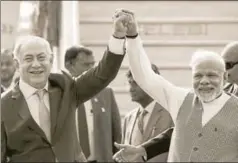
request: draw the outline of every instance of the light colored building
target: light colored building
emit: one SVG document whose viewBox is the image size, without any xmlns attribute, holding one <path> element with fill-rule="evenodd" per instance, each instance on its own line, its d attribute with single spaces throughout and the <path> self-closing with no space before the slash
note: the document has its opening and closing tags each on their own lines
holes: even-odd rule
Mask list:
<svg viewBox="0 0 238 163">
<path fill-rule="evenodd" d="M 126 8 L 134 10 L 139 21 L 140 34 L 144 41 L 144 45 L 151 61 L 159 66 L 162 74 L 166 79 L 179 86 L 187 87 L 191 87 L 191 72 L 188 65 L 191 55 L 196 49 L 206 49 L 218 52 L 230 41 L 238 40 L 238 14 L 237 10 L 238 6 L 238 1 L 63 1 L 61 8 L 61 18 L 59 47 L 54 46 L 54 50 L 57 55 L 54 66 L 55 72 L 64 66 L 64 52 L 67 47 L 72 45 L 79 44 L 85 45 L 91 48 L 94 52 L 97 62 L 101 59 L 111 33 L 112 21 L 112 15 L 117 8 Z M 16 34 L 15 30 L 17 25 L 19 13 L 19 5 L 20 1 L 1 1 L 1 47 L 11 47 Z M 127 89 L 126 78 L 125 74 L 128 69 L 128 60 L 125 58 L 123 65 L 114 81 L 109 85 L 114 89 L 121 113 L 124 115 L 131 109 L 135 108 L 137 104 L 131 102 Z"/>
</svg>

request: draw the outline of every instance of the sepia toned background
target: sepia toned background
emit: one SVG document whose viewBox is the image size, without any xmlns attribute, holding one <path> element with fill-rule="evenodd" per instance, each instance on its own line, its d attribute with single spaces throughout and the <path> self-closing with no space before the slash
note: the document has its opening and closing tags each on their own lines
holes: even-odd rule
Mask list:
<svg viewBox="0 0 238 163">
<path fill-rule="evenodd" d="M 117 8 L 127 8 L 134 11 L 139 22 L 140 33 L 147 53 L 152 62 L 159 66 L 162 75 L 167 79 L 178 86 L 191 87 L 191 72 L 189 68 L 189 61 L 192 53 L 198 49 L 206 49 L 218 52 L 230 41 L 238 40 L 238 2 L 234 1 L 77 1 L 53 2 L 47 1 L 39 3 L 39 1 L 27 2 L 32 4 L 25 8 L 20 1 L 1 1 L 1 48 L 8 48 L 13 46 L 18 36 L 33 32 L 46 38 L 50 41 L 56 55 L 54 71 L 58 71 L 63 68 L 63 55 L 66 47 L 75 44 L 81 44 L 92 48 L 97 61 L 100 60 L 106 47 L 111 34 L 112 24 L 112 15 Z M 116 78 L 110 85 L 113 89 L 115 93 L 122 117 L 130 110 L 138 106 L 130 100 L 125 74 L 128 69 L 128 61 L 126 57 L 124 61 L 119 73 Z"/>
</svg>

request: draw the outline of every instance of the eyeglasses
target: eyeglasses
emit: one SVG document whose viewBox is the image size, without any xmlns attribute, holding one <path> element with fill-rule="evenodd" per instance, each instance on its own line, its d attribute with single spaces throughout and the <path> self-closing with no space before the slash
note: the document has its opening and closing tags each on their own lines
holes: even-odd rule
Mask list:
<svg viewBox="0 0 238 163">
<path fill-rule="evenodd" d="M 238 65 L 238 61 L 236 62 L 227 62 L 225 63 L 226 69 L 227 70 L 232 69 L 237 63 Z"/>
</svg>

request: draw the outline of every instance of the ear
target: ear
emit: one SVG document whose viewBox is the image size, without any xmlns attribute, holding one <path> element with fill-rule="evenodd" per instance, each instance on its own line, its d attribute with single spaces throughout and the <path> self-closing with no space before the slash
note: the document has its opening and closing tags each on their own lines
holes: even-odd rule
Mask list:
<svg viewBox="0 0 238 163">
<path fill-rule="evenodd" d="M 228 72 L 226 72 L 228 71 L 224 72 L 223 77 L 224 81 L 224 85 L 228 80 Z"/>
<path fill-rule="evenodd" d="M 54 58 L 54 55 L 52 54 L 51 53 L 50 61 L 53 65 Z"/>
<path fill-rule="evenodd" d="M 15 68 L 18 69 L 19 69 L 19 60 L 18 59 L 14 59 Z"/>
</svg>

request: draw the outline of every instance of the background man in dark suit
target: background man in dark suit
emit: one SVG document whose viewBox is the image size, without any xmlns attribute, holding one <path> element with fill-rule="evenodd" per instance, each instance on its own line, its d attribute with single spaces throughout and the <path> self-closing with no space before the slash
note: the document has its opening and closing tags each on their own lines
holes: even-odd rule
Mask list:
<svg viewBox="0 0 238 163">
<path fill-rule="evenodd" d="M 14 82 L 13 84 L 14 75 L 16 70 L 16 65 L 14 61 L 14 57 L 13 53 L 11 49 L 2 49 L 1 52 L 1 76 L 0 74 L 1 80 L 1 93 L 9 89 L 13 86 Z"/>
<path fill-rule="evenodd" d="M 124 144 L 136 145 L 140 145 L 171 127 L 173 127 L 173 122 L 171 117 L 169 113 L 162 106 L 157 103 L 145 92 L 140 88 L 134 80 L 132 76 L 131 71 L 128 71 L 127 76 L 129 87 L 130 94 L 132 101 L 136 102 L 141 106 L 131 111 L 131 112 L 127 114 L 124 121 L 123 130 L 123 138 L 121 143 Z M 154 158 L 149 161 L 151 162 L 166 162 L 167 160 L 168 152 Z M 157 66 L 152 63 L 152 68 L 155 73 L 160 74 Z"/>
<path fill-rule="evenodd" d="M 77 113 L 76 120 L 79 133 L 80 144 L 85 155 L 89 162 L 111 162 L 113 154 L 116 152 L 116 149 L 112 142 L 121 142 L 121 120 L 118 107 L 114 95 L 112 88 L 105 88 L 105 89 L 89 100 L 79 106 L 80 109 L 76 111 Z M 71 74 L 72 76 L 76 77 L 81 75 L 93 67 L 95 62 L 93 52 L 89 49 L 85 47 L 80 47 L 74 46 L 69 48 L 66 52 L 65 57 L 65 66 Z"/>
<path fill-rule="evenodd" d="M 109 41 L 108 50 L 106 50 L 102 60 L 99 63 L 97 67 L 93 68 L 86 73 L 75 79 L 66 74 L 50 74 L 53 61 L 53 55 L 49 44 L 45 39 L 35 36 L 27 36 L 17 43 L 14 52 L 18 62 L 20 77 L 19 83 L 11 91 L 4 93 L 1 99 L 1 161 L 5 163 L 8 156 L 11 162 L 81 162 L 86 161 L 85 157 L 78 143 L 75 121 L 75 110 L 78 104 L 85 102 L 99 92 L 114 79 L 122 63 L 124 51 L 112 46 L 115 40 L 113 36 L 118 38 L 125 37 L 126 33 L 121 28 L 125 18 L 119 17 L 114 19 L 113 35 Z"/>
</svg>

